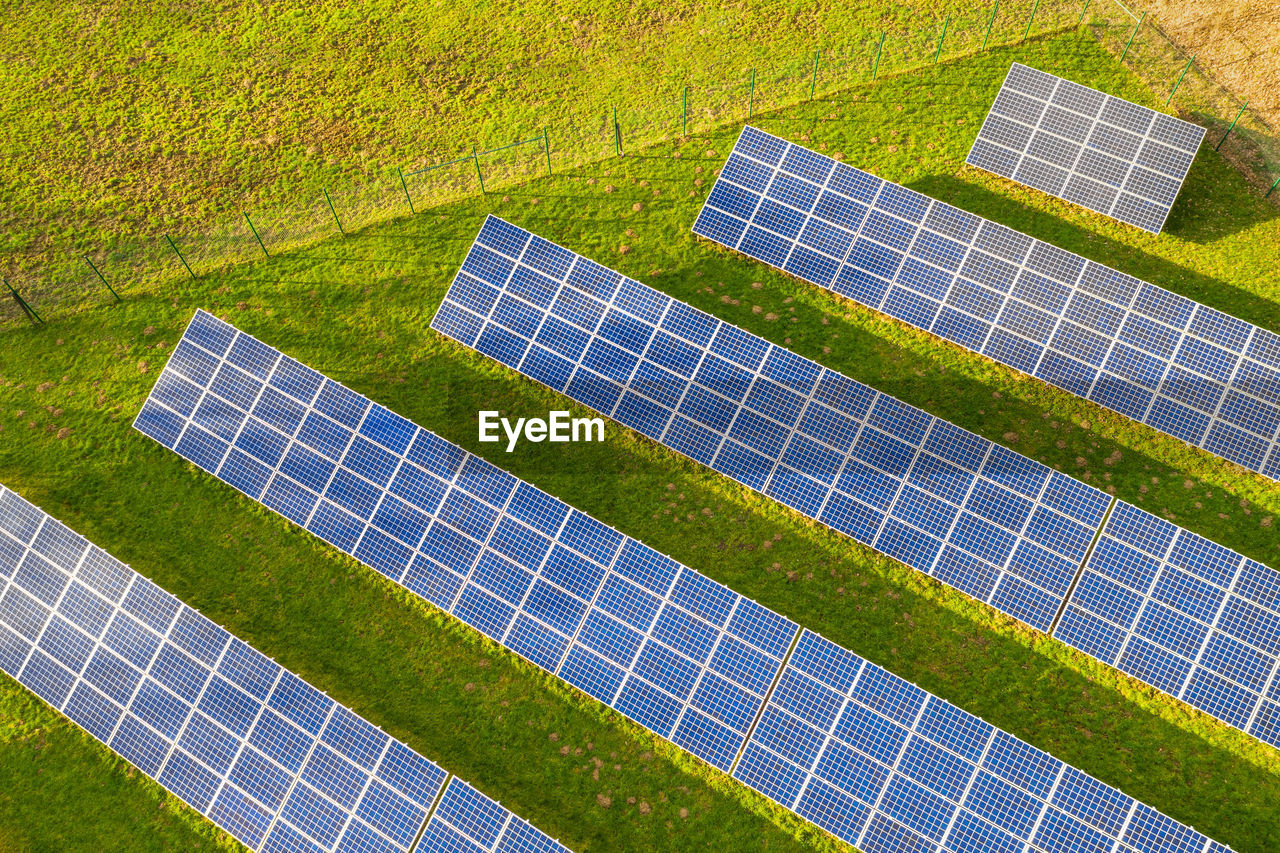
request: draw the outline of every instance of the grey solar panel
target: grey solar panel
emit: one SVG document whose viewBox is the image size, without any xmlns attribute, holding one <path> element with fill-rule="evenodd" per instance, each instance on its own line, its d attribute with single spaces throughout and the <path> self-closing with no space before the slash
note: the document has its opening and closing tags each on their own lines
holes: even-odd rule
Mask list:
<svg viewBox="0 0 1280 853">
<path fill-rule="evenodd" d="M 420 833 L 465 841 L 454 849 L 497 851 L 499 846 L 455 816 L 482 812 L 500 826 L 496 835 L 548 852 L 566 849 L 230 634 L 8 489 L 0 485 L 0 668 L 252 850 L 270 851 L 408 851 L 423 848 L 415 843 Z"/>
<path fill-rule="evenodd" d="M 1015 62 L 1010 69 L 967 158 L 968 163 L 1156 234 L 1161 231 L 1206 131 L 1201 127 Z"/>
<path fill-rule="evenodd" d="M 221 394 L 255 381 L 222 369 L 244 365 L 265 369 L 256 403 L 223 425 L 228 433 L 277 433 L 275 442 L 233 440 L 212 469 L 221 478 L 288 516 L 310 506 L 334 514 L 343 498 L 330 489 L 307 496 L 306 482 L 347 480 L 342 493 L 377 494 L 382 507 L 403 499 L 421 515 L 410 529 L 401 524 L 409 513 L 366 512 L 345 528 L 308 524 L 308 528 L 530 660 L 837 835 L 870 851 L 886 840 L 957 853 L 1029 842 L 1060 850 L 1071 838 L 1101 840 L 1118 853 L 1147 853 L 1156 839 L 1171 853 L 1220 851 L 1226 848 L 783 618 L 360 397 L 202 312 L 192 322 L 138 418 L 137 428 L 208 469 L 213 432 L 185 442 L 184 431 L 203 432 L 196 395 L 235 405 Z M 423 836 L 422 849 L 525 850 L 515 845 L 490 846 L 500 821 L 452 784 Z M 583 265 L 549 243 L 523 252 L 531 266 L 507 272 L 512 293 L 548 296 L 533 270 L 569 275 L 586 294 L 611 287 L 603 268 Z M 376 534 L 417 546 L 408 569 L 394 574 L 380 552 L 361 551 L 358 543 Z M 470 267 L 495 274 L 516 233 L 508 227 L 489 230 L 496 253 L 478 253 Z M 362 435 L 396 458 L 394 475 L 378 474 L 371 449 L 357 444 Z M 231 462 L 238 447 L 273 471 L 266 479 L 245 476 L 244 460 Z M 306 411 L 272 427 L 281 405 L 272 388 Z M 625 304 L 651 318 L 659 304 L 636 290 Z M 637 324 L 608 320 L 611 336 L 621 340 L 642 334 Z M 663 311 L 691 334 L 700 318 L 668 306 Z M 820 745 L 825 757 L 813 771 L 798 755 L 809 744 Z M 315 454 L 306 467 L 281 464 L 301 446 Z M 850 773 L 855 763 L 885 783 L 875 790 Z M 1008 468 L 1000 480 L 1028 488 L 1028 472 Z M 276 482 L 292 482 L 286 504 L 269 499 Z M 1043 791 L 1027 769 L 1038 768 L 1058 781 Z M 787 779 L 802 777 L 807 795 L 788 796 Z M 565 310 L 601 319 L 587 301 Z M 343 421 L 355 427 L 345 442 L 332 440 Z M 666 342 L 664 359 L 680 361 L 675 339 Z M 928 709 L 912 716 L 904 708 L 909 701 Z M 461 827 L 477 847 L 455 841 Z M 893 737 L 905 747 L 897 757 L 889 751 Z M 305 426 L 313 416 L 329 427 Z"/>
<path fill-rule="evenodd" d="M 694 232 L 1106 407 L 1273 479 L 1280 479 L 1280 336 L 1119 272 L 748 127 L 743 132 L 694 225 Z M 782 198 L 780 180 L 787 198 L 809 200 L 797 209 Z M 809 158 L 803 170 L 793 166 L 800 150 Z M 799 172 L 823 178 L 813 184 Z"/>
<path fill-rule="evenodd" d="M 1095 489 L 773 345 L 496 218 L 489 217 L 432 323 L 434 328 L 740 482 L 1042 630 L 1050 630 L 1114 500 Z M 547 257 L 556 257 L 555 276 L 532 302 L 519 295 L 528 263 L 545 267 Z M 1220 700 L 1206 694 L 1181 693 L 1181 698 L 1212 714 Z M 528 321 L 523 332 L 509 319 L 517 303 Z M 1280 747 L 1280 734 L 1260 727 L 1253 733 Z"/>
</svg>

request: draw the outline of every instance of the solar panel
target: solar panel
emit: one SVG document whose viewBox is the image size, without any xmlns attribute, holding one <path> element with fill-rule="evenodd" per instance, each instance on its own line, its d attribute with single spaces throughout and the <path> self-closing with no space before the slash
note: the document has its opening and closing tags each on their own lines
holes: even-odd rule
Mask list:
<svg viewBox="0 0 1280 853">
<path fill-rule="evenodd" d="M 1073 851 L 1160 851 L 1164 853 L 1194 853 L 1225 848 L 1072 767 L 806 630 L 797 646 L 734 775 L 738 779 L 863 851 Z"/>
<path fill-rule="evenodd" d="M 433 321 L 433 328 L 790 507 L 1037 628 L 1050 632 L 1114 501 L 1106 494 L 707 315 L 494 217 L 489 217 Z M 526 301 L 527 281 L 553 257 L 559 278 L 542 284 L 534 301 Z M 1172 693 L 1214 713 L 1214 701 L 1192 693 Z M 1257 735 L 1280 747 L 1272 729 L 1255 726 Z M 521 327 L 510 319 L 518 308 L 525 318 Z M 1265 629 L 1280 643 L 1280 630 Z M 1273 577 L 1262 566 L 1259 578 Z"/>
<path fill-rule="evenodd" d="M 299 407 L 273 442 L 232 440 L 222 451 L 216 474 L 230 484 L 248 483 L 268 506 L 284 508 L 286 516 L 341 509 L 334 497 L 353 491 L 376 492 L 379 509 L 360 515 L 341 539 L 330 524 L 307 527 L 387 575 L 383 550 L 361 550 L 359 542 L 380 532 L 414 549 L 398 581 L 516 652 L 786 806 L 847 839 L 849 822 L 868 815 L 876 839 L 922 840 L 918 819 L 901 798 L 872 798 L 821 768 L 814 770 L 813 793 L 801 803 L 784 797 L 778 779 L 809 771 L 793 755 L 802 728 L 788 721 L 829 718 L 833 739 L 846 754 L 883 755 L 882 729 L 895 719 L 894 702 L 877 696 L 870 674 L 857 683 L 865 713 L 838 715 L 819 691 L 802 689 L 799 678 L 823 678 L 827 670 L 814 663 L 822 653 L 877 673 L 875 682 L 926 697 L 935 713 L 914 727 L 933 751 L 915 750 L 908 764 L 888 762 L 912 780 L 944 779 L 963 756 L 953 732 L 986 730 L 1026 763 L 1054 764 L 1049 756 L 930 696 L 728 589 L 619 533 L 201 312 L 196 315 L 136 421 L 137 428 L 205 467 L 214 431 L 186 442 L 183 432 L 213 427 L 239 434 L 273 432 L 280 392 Z M 1101 824 L 1065 785 L 1058 805 L 1044 807 L 1046 829 L 1027 835 L 1062 847 L 1071 832 L 1117 840 L 1114 850 L 1147 853 L 1153 839 L 1185 845 L 1164 851 L 1227 849 L 1074 770 L 1056 764 L 1063 777 L 1105 802 L 1122 802 L 1129 819 L 1122 828 Z M 501 843 L 494 842 L 501 822 L 455 781 L 425 831 L 420 849 L 541 850 L 507 841 L 518 821 L 511 817 Z M 1019 837 L 1018 830 L 1001 830 L 1001 790 L 983 794 L 990 805 L 969 805 L 940 848 L 957 853 L 983 848 L 984 839 Z M 342 446 L 317 473 L 330 485 L 351 472 L 342 492 L 324 489 L 302 498 L 305 470 L 280 462 L 299 448 L 300 435 L 327 437 L 300 443 L 319 458 Z M 221 375 L 225 366 L 253 365 L 267 380 L 246 409 L 231 402 L 231 389 L 244 389 L 240 374 Z M 398 500 L 412 504 L 421 515 L 409 528 L 388 523 L 382 509 Z M 363 435 L 395 455 L 394 474 L 369 466 Z M 244 477 L 240 461 L 227 467 L 239 447 L 272 468 L 265 477 Z M 198 413 L 210 396 L 239 412 L 216 424 Z M 277 480 L 293 482 L 288 503 L 269 498 Z M 326 412 L 358 424 L 343 441 L 338 422 Z M 1004 772 L 1010 789 L 1026 785 L 1016 769 Z M 875 714 L 887 715 L 883 726 L 874 726 Z"/>
<path fill-rule="evenodd" d="M 464 820 L 473 811 L 497 822 L 512 841 L 501 850 L 560 851 L 564 848 L 237 638 L 9 490 L 0 485 L 0 668 L 92 735 L 251 849 L 265 851 L 411 851 L 424 826 L 427 835 L 462 839 L 448 850 L 499 850 Z M 441 807 L 432 808 L 447 783 Z"/>
<path fill-rule="evenodd" d="M 1270 744 L 1280 747 L 1280 579 L 1274 571 L 1124 502 L 1118 502 L 1054 633 L 1059 639 Z"/>
<path fill-rule="evenodd" d="M 694 232 L 874 309 L 1113 410 L 1273 479 L 1280 479 L 1280 336 L 1271 332 L 747 126 L 742 133 L 695 223 Z"/>
<path fill-rule="evenodd" d="M 1104 493 L 816 364 L 490 216 L 432 323 L 434 328 L 716 470 L 1043 631 L 1050 627 L 1111 499 Z"/>
<path fill-rule="evenodd" d="M 1205 134 L 1205 128 L 1014 62 L 968 155 L 967 163 L 1154 233 L 1161 231 Z"/>
</svg>

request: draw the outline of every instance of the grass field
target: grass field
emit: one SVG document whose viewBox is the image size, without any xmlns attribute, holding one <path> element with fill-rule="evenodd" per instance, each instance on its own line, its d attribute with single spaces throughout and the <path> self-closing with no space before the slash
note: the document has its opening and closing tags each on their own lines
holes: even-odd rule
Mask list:
<svg viewBox="0 0 1280 853">
<path fill-rule="evenodd" d="M 577 850 L 843 849 L 812 827 L 487 642 L 137 434 L 128 426 L 195 307 L 210 309 L 276 347 L 645 542 L 1242 852 L 1280 849 L 1280 764 L 1276 752 L 613 424 L 603 445 L 521 445 L 512 455 L 475 439 L 477 408 L 531 417 L 566 401 L 426 328 L 485 213 L 494 212 L 767 338 L 1280 568 L 1280 488 L 1153 431 L 701 241 L 688 230 L 738 127 L 395 221 L 260 263 L 231 267 L 37 329 L 14 329 L 0 339 L 0 480 L 248 641 Z M 1280 221 L 1212 151 L 1201 152 L 1164 236 L 1153 237 L 966 168 L 962 159 L 1011 59 L 1154 105 L 1156 100 L 1084 34 L 1067 34 L 1001 50 L 756 119 L 762 127 L 1272 329 L 1280 325 Z M 181 850 L 236 845 L 8 680 L 0 676 L 0 848 Z"/>
<path fill-rule="evenodd" d="M 824 50 L 819 89 L 869 73 L 880 30 L 888 31 L 882 66 L 886 72 L 929 56 L 950 14 L 945 56 L 978 47 L 990 14 L 986 0 L 814 6 L 776 1 L 722 7 L 687 0 L 542 0 L 461 4 L 323 1 L 301 8 L 220 0 L 157 11 L 135 0 L 58 3 L 36 0 L 10 9 L 0 20 L 0 86 L 7 94 L 0 110 L 0 246 L 8 279 L 44 300 L 72 284 L 106 297 L 81 256 L 89 253 L 116 283 L 133 283 L 146 267 L 174 261 L 160 234 L 209 246 L 230 228 L 237 240 L 250 239 L 240 214 L 282 214 L 269 228 L 287 233 L 330 224 L 319 189 L 328 186 L 339 208 L 379 217 L 403 204 L 396 166 L 405 171 L 533 136 L 549 126 L 557 157 L 576 156 L 585 145 L 603 154 L 612 145 L 604 117 L 615 107 L 627 138 L 666 136 L 680 125 L 682 86 L 691 86 L 693 121 L 732 102 L 746 107 L 751 68 L 759 69 L 755 106 L 766 109 L 809 90 L 813 51 Z M 1020 38 L 1034 7 L 1034 32 L 1076 20 L 1078 0 L 1007 0 L 993 23 L 992 44 Z"/>
</svg>

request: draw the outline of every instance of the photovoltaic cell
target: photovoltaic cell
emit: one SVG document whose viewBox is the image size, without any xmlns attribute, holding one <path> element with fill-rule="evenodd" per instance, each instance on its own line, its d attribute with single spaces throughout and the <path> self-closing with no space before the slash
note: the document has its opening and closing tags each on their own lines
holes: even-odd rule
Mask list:
<svg viewBox="0 0 1280 853">
<path fill-rule="evenodd" d="M 432 327 L 797 510 L 1040 629 L 1049 629 L 1110 501 L 1105 494 L 774 345 L 492 217 L 485 224 Z M 542 304 L 523 301 L 512 284 L 530 263 L 551 252 L 564 254 L 562 271 Z M 539 318 L 537 328 L 521 330 L 503 320 L 501 305 L 517 301 Z M 502 257 L 503 263 L 482 270 L 473 257 Z M 561 306 L 592 304 L 584 317 Z"/>
<path fill-rule="evenodd" d="M 449 774 L 194 611 L 8 489 L 0 485 L 0 668 L 252 850 L 270 851 L 410 851 Z M 482 810 L 499 820 L 508 836 L 528 839 L 525 845 L 458 847 L 469 850 L 561 850 L 565 849 L 454 778 L 426 829 L 427 833 L 455 830 L 474 840 L 464 823 L 450 816 Z"/>
<path fill-rule="evenodd" d="M 695 223 L 694 232 L 1197 446 L 1273 479 L 1280 479 L 1280 336 L 1172 293 L 747 126 L 742 133 Z M 794 208 L 798 196 L 789 186 L 807 181 L 817 200 Z M 794 167 L 802 152 L 807 164 L 803 175 Z"/>
<path fill-rule="evenodd" d="M 1093 799 L 1076 798 L 1065 783 L 1047 829 L 1035 832 L 1001 829 L 1002 802 L 968 808 L 938 849 L 956 852 L 983 849 L 982 839 L 1041 838 L 1051 850 L 1065 850 L 1069 832 L 1091 832 L 1116 841 L 1115 850 L 1147 853 L 1154 826 L 1168 851 L 1226 850 L 1194 832 L 902 681 L 763 608 L 379 407 L 280 355 L 266 386 L 283 373 L 291 387 L 310 389 L 294 400 L 309 407 L 319 398 L 342 401 L 357 434 L 375 421 L 384 450 L 403 453 L 392 472 L 364 482 L 390 482 L 380 500 L 395 495 L 397 479 L 408 470 L 423 515 L 413 529 L 424 531 L 402 583 L 515 651 L 791 808 L 765 777 L 762 763 L 774 754 L 782 777 L 807 774 L 807 765 L 784 766 L 794 737 L 822 744 L 830 727 L 846 752 L 877 756 L 902 775 L 889 796 L 859 806 L 847 774 L 813 785 L 803 813 L 845 838 L 853 822 L 869 814 L 865 850 L 886 839 L 917 840 L 942 799 L 959 808 L 971 787 L 959 783 L 965 761 L 976 762 L 982 737 L 999 737 L 1009 753 L 992 765 L 1015 785 L 1038 792 L 1037 767 L 1050 765 Z M 517 819 L 500 814 L 455 779 L 430 820 L 419 850 L 545 850 L 548 842 Z M 258 342 L 204 313 L 196 315 L 183 340 L 213 355 Z M 580 283 L 584 292 L 604 293 L 610 281 L 600 269 L 580 268 L 548 243 L 526 258 Z M 861 667 L 870 670 L 851 689 L 867 713 L 841 716 L 820 690 L 807 689 L 801 678 L 839 680 Z M 932 707 L 909 728 L 919 740 L 896 764 L 885 745 L 891 725 L 903 725 L 913 696 Z M 138 420 L 138 429 L 182 447 L 181 431 L 165 425 L 173 410 L 153 393 Z M 625 304 L 639 316 L 671 315 L 672 307 L 636 290 Z M 1047 490 L 1030 472 L 1015 466 L 1001 469 L 997 479 L 1023 490 Z M 1119 827 L 1097 819 L 1087 803 L 1122 803 L 1128 822 Z M 348 529 L 343 550 L 358 554 L 357 539 L 381 528 L 369 524 Z M 335 481 L 347 460 L 342 456 L 305 479 Z M 628 336 L 650 335 L 621 316 L 612 322 Z M 785 713 L 815 721 L 811 733 L 787 722 Z M 822 784 L 832 791 L 817 810 L 809 806 Z M 816 647 L 840 664 L 817 665 Z M 754 350 L 745 336 L 733 343 L 738 353 Z M 554 288 L 539 297 L 548 304 L 562 296 Z M 714 328 L 707 323 L 703 336 L 712 341 Z M 184 366 L 174 357 L 165 372 Z M 1166 846 L 1175 832 L 1181 847 Z M 258 493 L 271 491 L 268 477 Z M 608 312 L 590 309 L 602 321 Z M 313 411 L 292 418 L 302 423 Z"/>
<path fill-rule="evenodd" d="M 1054 633 L 1061 640 L 1274 746 L 1280 746 L 1280 681 L 1277 677 L 1280 657 L 1280 579 L 1274 571 L 1124 502 L 1118 502 Z"/>
<path fill-rule="evenodd" d="M 967 163 L 1154 233 L 1160 233 L 1204 136 L 1205 128 L 1014 62 L 967 158 Z"/>
</svg>

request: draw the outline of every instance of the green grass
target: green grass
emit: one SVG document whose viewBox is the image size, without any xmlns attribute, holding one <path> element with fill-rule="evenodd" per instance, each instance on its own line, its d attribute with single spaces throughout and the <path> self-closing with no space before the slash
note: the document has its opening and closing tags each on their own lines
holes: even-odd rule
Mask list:
<svg viewBox="0 0 1280 853">
<path fill-rule="evenodd" d="M 328 186 L 343 217 L 366 221 L 403 209 L 404 200 L 395 167 L 416 168 L 532 136 L 548 126 L 557 160 L 602 156 L 613 147 L 604 116 L 615 106 L 628 143 L 670 135 L 680 124 L 682 86 L 691 85 L 691 126 L 747 105 L 750 68 L 758 68 L 755 106 L 762 110 L 808 95 L 814 49 L 824 50 L 818 91 L 866 76 L 880 29 L 889 33 L 881 69 L 888 71 L 931 58 L 946 14 L 952 14 L 944 56 L 979 46 L 991 6 L 984 0 L 810 6 L 777 0 L 726 7 L 686 0 L 488 0 L 475 4 L 323 1 L 302 9 L 283 4 L 185 3 L 159 9 L 136 0 L 58 3 L 32 0 L 0 15 L 0 91 L 0 249 L 7 277 L 55 313 L 73 289 L 107 297 L 81 256 L 88 252 L 115 284 L 131 284 L 174 262 L 160 235 L 169 231 L 191 252 L 196 244 L 222 260 L 219 239 L 249 239 L 240 212 L 247 211 L 273 232 L 304 238 L 332 224 L 319 189 Z M 1037 0 L 1009 0 L 995 21 L 992 44 L 1018 39 Z M 1033 32 L 1076 21 L 1078 0 L 1039 0 Z M 450 181 L 474 181 L 470 167 L 441 174 Z M 521 168 L 503 157 L 490 157 L 485 168 Z"/>
<path fill-rule="evenodd" d="M 228 268 L 35 329 L 8 332 L 0 345 L 0 479 L 190 604 L 577 850 L 845 849 L 807 824 L 510 655 L 134 432 L 128 426 L 195 307 L 210 309 L 265 341 L 612 525 L 1242 852 L 1280 849 L 1280 762 L 1273 750 L 614 424 L 602 445 L 521 444 L 513 454 L 475 440 L 478 408 L 531 417 L 566 405 L 563 398 L 430 331 L 427 325 L 486 212 L 504 217 L 835 369 L 1074 475 L 1276 567 L 1280 488 L 1137 424 L 692 237 L 688 229 L 738 131 L 735 127 L 399 220 L 259 263 Z M 1152 237 L 960 165 L 1010 59 L 1017 59 L 1153 106 L 1157 101 L 1085 35 L 1072 33 L 890 80 L 758 120 L 763 127 L 1254 322 L 1276 328 L 1280 221 L 1217 155 L 1201 152 L 1164 236 Z M 219 834 L 25 693 L 0 678 L 0 844 L 24 849 L 208 849 Z"/>
</svg>

